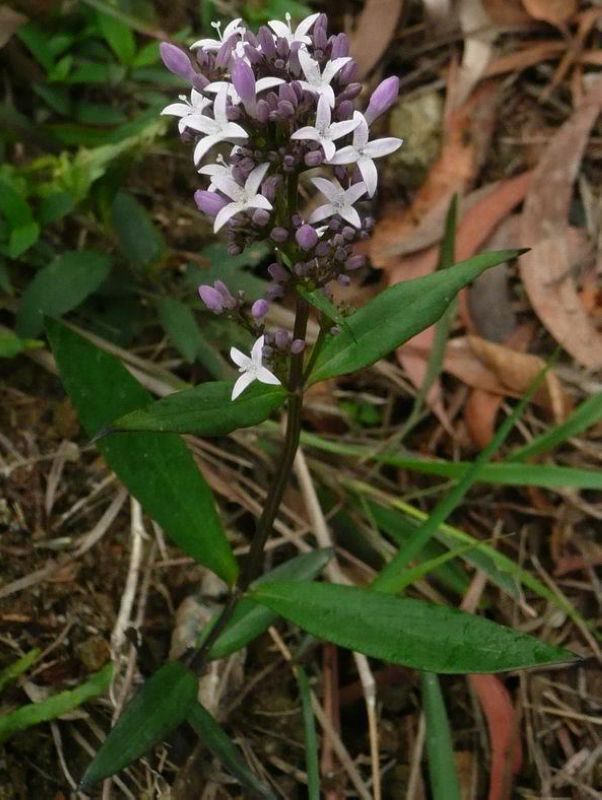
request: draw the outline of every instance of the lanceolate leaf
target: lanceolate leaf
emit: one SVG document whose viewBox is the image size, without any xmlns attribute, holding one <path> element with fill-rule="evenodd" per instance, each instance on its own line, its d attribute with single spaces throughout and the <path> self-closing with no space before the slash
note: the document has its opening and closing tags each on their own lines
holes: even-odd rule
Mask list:
<svg viewBox="0 0 602 800">
<path fill-rule="evenodd" d="M 161 741 L 188 716 L 198 690 L 198 681 L 195 675 L 180 662 L 173 661 L 165 664 L 146 682 L 126 707 L 114 728 L 110 732 L 83 776 L 80 789 L 84 790 L 121 770 L 145 754 L 152 746 Z"/>
<path fill-rule="evenodd" d="M 437 675 L 427 672 L 422 674 L 422 700 L 426 723 L 426 741 L 430 784 L 433 800 L 460 800 L 461 794 L 454 758 L 453 747 L 449 723 L 441 689 Z"/>
<path fill-rule="evenodd" d="M 204 744 L 221 760 L 224 765 L 250 795 L 250 797 L 264 798 L 266 800 L 275 800 L 275 794 L 249 770 L 239 751 L 228 736 L 211 715 L 200 703 L 196 702 L 190 711 L 188 717 L 188 721 L 194 729 Z"/>
<path fill-rule="evenodd" d="M 412 599 L 401 598 L 368 589 L 324 583 L 292 582 L 274 582 L 257 585 L 250 594 L 252 599 L 265 605 L 313 635 L 349 649 L 393 663 L 440 673 L 486 673 L 574 661 L 576 657 L 569 651 L 547 645 L 532 637 L 482 618 L 450 608 Z"/>
<path fill-rule="evenodd" d="M 59 316 L 76 307 L 87 297 L 98 288 L 108 275 L 111 265 L 111 259 L 106 254 L 88 250 L 65 252 L 39 271 L 24 292 L 17 315 L 16 331 L 20 336 L 29 337 L 38 335 L 44 328 L 44 314 Z"/>
<path fill-rule="evenodd" d="M 78 707 L 88 700 L 101 694 L 109 687 L 113 673 L 112 665 L 108 664 L 76 688 L 58 693 L 38 703 L 27 704 L 9 713 L 0 716 L 0 742 L 20 731 L 41 723 L 53 720 Z"/>
<path fill-rule="evenodd" d="M 239 602 L 229 623 L 211 648 L 209 657 L 213 659 L 222 658 L 240 649 L 259 636 L 275 622 L 278 615 L 265 606 L 244 598 Z M 255 586 L 267 581 L 282 580 L 308 581 L 316 577 L 332 557 L 332 551 L 328 549 L 321 549 L 302 554 L 280 565 L 260 578 L 255 584 Z M 213 620 L 207 627 L 207 632 L 210 630 Z"/>
<path fill-rule="evenodd" d="M 296 291 L 314 307 L 322 313 L 328 320 L 342 328 L 348 328 L 348 332 L 353 336 L 352 329 L 347 326 L 347 318 L 325 294 L 321 289 L 310 291 L 301 286 L 297 286 Z"/>
<path fill-rule="evenodd" d="M 127 433 L 98 442 L 98 446 L 110 466 L 129 490 L 183 551 L 214 571 L 230 584 L 235 580 L 237 572 L 236 563 L 217 514 L 212 493 L 197 468 L 190 452 L 178 436 L 149 433 Z M 109 424 L 112 419 L 148 403 L 151 397 L 117 359 L 98 348 L 57 321 L 47 320 L 47 330 L 62 379 L 87 433 L 92 436 Z"/>
<path fill-rule="evenodd" d="M 346 319 L 346 326 L 340 334 L 327 340 L 318 358 L 310 379 L 311 383 L 355 371 L 374 363 L 416 334 L 437 321 L 457 293 L 487 269 L 517 256 L 524 251 L 499 251 L 483 254 L 421 278 L 401 283 L 389 288 Z"/>
<path fill-rule="evenodd" d="M 191 389 L 172 394 L 149 405 L 120 417 L 111 424 L 109 431 L 147 431 L 189 433 L 206 436 L 220 436 L 242 427 L 255 425 L 267 419 L 274 410 L 282 405 L 287 397 L 286 392 L 281 386 L 253 385 L 235 401 L 231 400 L 232 382 L 208 382 Z"/>
</svg>

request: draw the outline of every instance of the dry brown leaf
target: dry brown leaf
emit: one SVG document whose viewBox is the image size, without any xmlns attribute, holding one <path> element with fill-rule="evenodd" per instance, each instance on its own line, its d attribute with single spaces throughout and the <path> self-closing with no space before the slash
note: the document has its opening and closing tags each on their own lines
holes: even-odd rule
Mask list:
<svg viewBox="0 0 602 800">
<path fill-rule="evenodd" d="M 438 220 L 443 219 L 452 196 L 456 193 L 462 195 L 466 189 L 475 179 L 486 153 L 495 122 L 497 101 L 497 85 L 490 81 L 481 85 L 463 106 L 452 112 L 447 119 L 444 141 L 440 157 L 433 165 L 425 182 L 417 194 L 409 208 L 394 208 L 378 222 L 369 245 L 370 258 L 375 267 L 390 270 L 401 261 L 395 254 L 395 249 L 417 230 L 428 215 L 434 215 Z"/>
<path fill-rule="evenodd" d="M 0 8 L 0 49 L 4 46 L 19 28 L 29 20 L 26 16 L 3 4 Z"/>
<path fill-rule="evenodd" d="M 454 88 L 453 109 L 465 101 L 484 74 L 491 58 L 493 45 L 498 33 L 490 18 L 483 7 L 482 0 L 460 0 L 458 12 L 464 43 L 462 61 L 457 81 Z"/>
<path fill-rule="evenodd" d="M 549 41 L 535 44 L 500 57 L 491 62 L 488 66 L 485 72 L 485 76 L 490 78 L 504 74 L 518 72 L 540 63 L 557 57 L 566 50 L 566 43 L 558 41 Z"/>
<path fill-rule="evenodd" d="M 547 22 L 553 25 L 562 25 L 568 21 L 576 12 L 579 5 L 579 0 L 523 0 L 523 4 L 528 13 L 535 19 Z"/>
<path fill-rule="evenodd" d="M 530 22 L 531 18 L 524 9 L 521 0 L 482 0 L 484 9 L 487 14 L 496 25 L 503 26 L 512 26 L 523 25 Z"/>
<path fill-rule="evenodd" d="M 596 328 L 582 304 L 574 282 L 571 268 L 575 262 L 571 260 L 567 217 L 572 194 L 572 189 L 591 130 L 602 108 L 602 80 L 598 80 L 581 105 L 555 135 L 545 150 L 535 171 L 521 219 L 521 235 L 522 245 L 533 248 L 519 260 L 521 277 L 530 301 L 540 320 L 559 343 L 582 365 L 589 368 L 602 367 L 602 335 Z"/>
<path fill-rule="evenodd" d="M 471 389 L 464 407 L 464 419 L 467 431 L 472 441 L 479 449 L 483 449 L 493 438 L 496 427 L 496 418 L 503 401 L 502 396 L 479 389 Z"/>
<path fill-rule="evenodd" d="M 355 29 L 350 35 L 351 54 L 358 65 L 361 78 L 365 77 L 378 62 L 386 50 L 395 34 L 396 28 L 403 6 L 403 0 L 366 0 Z"/>
</svg>

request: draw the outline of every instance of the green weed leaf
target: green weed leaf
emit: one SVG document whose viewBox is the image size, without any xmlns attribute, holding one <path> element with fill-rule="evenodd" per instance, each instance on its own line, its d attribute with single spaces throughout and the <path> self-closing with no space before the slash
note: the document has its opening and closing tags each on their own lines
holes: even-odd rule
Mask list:
<svg viewBox="0 0 602 800">
<path fill-rule="evenodd" d="M 190 452 L 180 438 L 174 435 L 147 433 L 126 433 L 99 442 L 98 446 L 110 466 L 133 495 L 183 551 L 230 583 L 236 579 L 237 566 L 216 511 L 212 493 L 196 466 Z M 64 384 L 88 434 L 93 436 L 114 418 L 149 403 L 150 396 L 117 359 L 98 348 L 57 321 L 47 320 L 47 331 Z"/>
<path fill-rule="evenodd" d="M 114 728 L 110 732 L 83 777 L 79 788 L 84 790 L 115 774 L 145 754 L 149 749 L 162 740 L 188 717 L 191 705 L 196 701 L 198 681 L 195 675 L 180 662 L 174 661 L 165 664 L 150 677 L 126 707 Z"/>
<path fill-rule="evenodd" d="M 417 600 L 397 597 L 369 589 L 323 583 L 289 582 L 261 583 L 250 592 L 251 599 L 263 604 L 313 635 L 349 649 L 393 663 L 424 670 L 446 673 L 487 673 L 575 661 L 576 657 L 569 651 L 547 645 L 534 638 L 478 616 L 467 614 L 458 610 Z"/>
</svg>

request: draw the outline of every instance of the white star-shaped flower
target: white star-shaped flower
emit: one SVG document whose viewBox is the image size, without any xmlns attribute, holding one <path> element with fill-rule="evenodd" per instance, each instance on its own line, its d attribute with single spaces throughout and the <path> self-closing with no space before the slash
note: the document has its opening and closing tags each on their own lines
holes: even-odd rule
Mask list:
<svg viewBox="0 0 602 800">
<path fill-rule="evenodd" d="M 373 159 L 389 155 L 398 149 L 402 144 L 404 140 L 393 137 L 386 137 L 370 141 L 368 125 L 364 116 L 356 110 L 354 117 L 357 121 L 357 125 L 354 130 L 352 145 L 341 148 L 334 156 L 329 159 L 329 163 L 337 165 L 356 163 L 366 185 L 369 197 L 372 197 L 376 191 L 378 178 L 377 170 Z"/>
<path fill-rule="evenodd" d="M 205 86 L 204 91 L 211 93 L 216 93 L 225 88 L 228 96 L 233 105 L 240 105 L 241 99 L 233 84 L 227 81 L 215 81 Z M 275 77 L 265 77 L 256 81 L 256 94 L 279 85 L 285 82 L 283 79 Z"/>
<path fill-rule="evenodd" d="M 214 178 L 217 177 L 232 179 L 232 169 L 224 161 L 223 157 L 220 154 L 217 159 L 217 163 L 205 165 L 198 170 L 199 174 L 211 176 L 211 180 L 207 191 L 216 191 L 217 187 L 214 182 Z"/>
<path fill-rule="evenodd" d="M 286 23 L 279 20 L 273 20 L 268 22 L 269 27 L 273 30 L 277 37 L 286 39 L 289 44 L 289 46 L 296 42 L 307 45 L 311 43 L 311 39 L 307 34 L 320 15 L 319 12 L 311 15 L 302 20 L 293 33 L 291 22 L 291 14 L 287 12 L 285 15 Z"/>
<path fill-rule="evenodd" d="M 362 181 L 345 190 L 337 180 L 331 181 L 324 178 L 316 177 L 311 180 L 329 202 L 315 209 L 310 216 L 308 221 L 313 224 L 332 216 L 338 215 L 357 228 L 361 228 L 361 220 L 358 213 L 353 205 L 360 197 L 366 193 L 366 186 Z"/>
<path fill-rule="evenodd" d="M 264 209 L 268 211 L 272 210 L 272 204 L 262 195 L 257 192 L 269 167 L 269 163 L 263 163 L 254 168 L 246 179 L 244 187 L 237 183 L 233 178 L 223 174 L 214 174 L 212 180 L 213 186 L 232 200 L 217 213 L 214 223 L 214 232 L 218 231 L 236 214 L 252 209 Z"/>
<path fill-rule="evenodd" d="M 242 18 L 236 18 L 227 24 L 222 34 L 221 29 L 221 22 L 212 22 L 211 26 L 217 31 L 218 39 L 201 39 L 191 45 L 189 49 L 200 48 L 207 50 L 219 50 L 225 40 L 226 42 L 232 35 L 243 35 L 246 29 L 242 24 Z"/>
<path fill-rule="evenodd" d="M 320 72 L 320 67 L 318 62 L 310 56 L 306 50 L 300 49 L 298 53 L 299 60 L 305 79 L 300 81 L 301 87 L 316 94 L 327 96 L 331 108 L 335 106 L 335 97 L 333 88 L 330 85 L 333 79 L 343 66 L 352 59 L 349 57 L 343 57 L 328 61 L 324 68 L 323 72 Z"/>
<path fill-rule="evenodd" d="M 197 115 L 187 123 L 187 127 L 191 128 L 206 135 L 197 142 L 194 152 L 194 160 L 197 164 L 212 146 L 222 141 L 235 142 L 243 141 L 249 137 L 246 131 L 239 125 L 228 120 L 226 111 L 228 95 L 227 89 L 223 89 L 218 92 L 213 104 L 214 118 L 203 115 Z"/>
<path fill-rule="evenodd" d="M 192 89 L 190 97 L 190 101 L 185 95 L 179 95 L 180 102 L 170 104 L 161 111 L 161 115 L 171 115 L 179 117 L 178 128 L 181 134 L 188 127 L 194 127 L 194 123 L 197 118 L 201 116 L 204 109 L 211 105 L 211 101 L 196 90 Z"/>
<path fill-rule="evenodd" d="M 281 381 L 262 364 L 262 352 L 264 344 L 264 335 L 257 339 L 252 348 L 250 358 L 235 347 L 231 347 L 230 356 L 232 360 L 239 368 L 239 372 L 242 373 L 235 383 L 232 392 L 232 400 L 236 399 L 250 384 L 256 380 L 261 383 L 273 385 L 280 385 Z"/>
<path fill-rule="evenodd" d="M 321 146 L 327 160 L 331 160 L 336 154 L 335 140 L 339 139 L 348 134 L 356 128 L 360 121 L 354 117 L 355 119 L 331 123 L 331 107 L 326 96 L 321 94 L 318 100 L 315 127 L 307 126 L 300 129 L 291 135 L 291 139 L 310 140 L 317 141 Z"/>
</svg>

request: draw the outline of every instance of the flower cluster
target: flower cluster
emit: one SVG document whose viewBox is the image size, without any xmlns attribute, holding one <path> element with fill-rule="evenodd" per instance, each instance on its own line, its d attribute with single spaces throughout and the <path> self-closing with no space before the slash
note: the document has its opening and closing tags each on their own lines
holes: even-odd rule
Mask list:
<svg viewBox="0 0 602 800">
<path fill-rule="evenodd" d="M 200 287 L 201 298 L 211 311 L 234 315 L 261 340 L 264 358 L 276 349 L 293 351 L 305 344 L 293 341 L 282 332 L 266 333 L 262 322 L 271 301 L 282 296 L 297 283 L 311 290 L 324 287 L 334 280 L 347 284 L 350 272 L 363 265 L 363 258 L 353 253 L 353 244 L 367 235 L 373 221 L 357 207 L 358 202 L 373 197 L 379 180 L 374 160 L 394 152 L 403 142 L 393 137 L 370 139 L 370 125 L 397 100 L 398 78 L 387 78 L 375 89 L 363 114 L 353 104 L 361 92 L 357 66 L 349 55 L 349 43 L 345 34 L 328 35 L 325 14 L 311 14 L 293 29 L 289 14 L 285 22 L 273 20 L 253 35 L 238 18 L 229 23 L 222 32 L 220 23 L 214 23 L 216 38 L 202 39 L 191 45 L 190 54 L 168 43 L 161 44 L 161 55 L 167 68 L 191 84 L 190 96 L 167 106 L 161 113 L 178 117 L 180 134 L 194 142 L 193 159 L 199 173 L 210 182 L 194 194 L 198 209 L 213 219 L 214 232 L 224 230 L 230 254 L 236 255 L 256 241 L 270 239 L 279 259 L 267 268 L 272 280 L 265 297 L 246 310 L 242 298 L 233 298 L 223 283 Z M 234 352 L 232 357 L 243 372 L 265 383 L 269 373 L 255 347 L 251 359 Z M 313 185 L 323 197 L 304 218 L 299 201 Z M 240 392 L 251 381 L 238 382 Z"/>
</svg>

